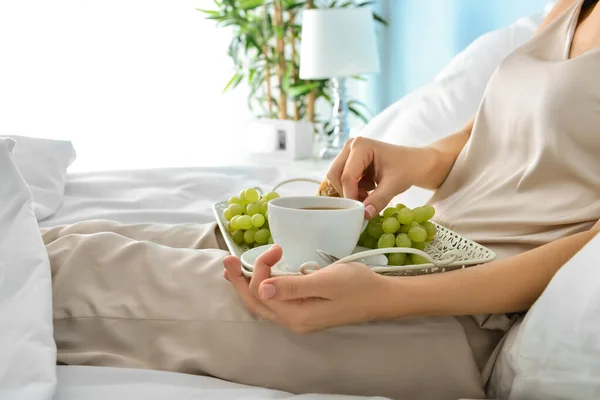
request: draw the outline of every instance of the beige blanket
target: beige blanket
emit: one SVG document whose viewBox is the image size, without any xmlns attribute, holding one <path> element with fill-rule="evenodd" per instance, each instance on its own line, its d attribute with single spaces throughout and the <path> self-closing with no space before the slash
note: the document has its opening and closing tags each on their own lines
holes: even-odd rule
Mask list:
<svg viewBox="0 0 600 400">
<path fill-rule="evenodd" d="M 195 225 L 122 225 L 108 221 L 90 221 L 48 230 L 42 234 L 52 264 L 54 324 L 59 363 L 78 365 L 113 366 L 154 369 L 212 376 L 240 383 L 300 393 L 330 393 L 385 396 L 397 399 L 432 399 L 485 398 L 482 370 L 504 332 L 480 329 L 471 317 L 437 317 L 347 326 L 309 334 L 297 334 L 277 325 L 257 319 L 247 311 L 229 283 L 223 279 L 222 259 L 226 254 L 215 231 L 215 224 Z"/>
</svg>

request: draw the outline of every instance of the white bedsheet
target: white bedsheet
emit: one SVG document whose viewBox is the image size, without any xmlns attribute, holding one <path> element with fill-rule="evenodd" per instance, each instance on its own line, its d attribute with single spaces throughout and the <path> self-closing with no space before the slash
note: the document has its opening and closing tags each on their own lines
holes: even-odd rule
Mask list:
<svg viewBox="0 0 600 400">
<path fill-rule="evenodd" d="M 276 184 L 285 179 L 302 177 L 320 180 L 326 172 L 326 166 L 305 166 L 227 167 L 186 169 L 166 169 L 131 171 L 80 173 L 70 175 L 66 186 L 63 204 L 55 215 L 40 223 L 40 227 L 49 227 L 91 219 L 110 219 L 125 223 L 155 222 L 160 223 L 210 222 L 214 220 L 211 207 L 214 202 L 226 199 L 243 188 L 258 186 L 268 191 Z M 133 400 L 174 399 L 178 400 L 197 399 L 226 400 L 279 399 L 321 400 L 351 399 L 356 397 L 313 394 L 297 396 L 278 391 L 235 384 L 212 378 L 154 371 L 90 367 L 58 366 L 58 391 L 54 400 L 109 400 L 122 399 Z M 312 195 L 317 191 L 314 183 L 293 183 L 278 190 L 282 195 L 297 194 Z M 427 191 L 412 190 L 410 195 L 401 198 L 405 204 L 415 206 L 425 201 L 429 195 Z"/>
<path fill-rule="evenodd" d="M 327 166 L 323 164 L 291 164 L 286 166 L 246 167 L 227 167 L 184 169 L 166 169 L 81 173 L 71 174 L 67 181 L 63 203 L 55 215 L 39 223 L 44 228 L 91 219 L 109 219 L 124 223 L 142 223 L 146 222 L 167 223 L 210 222 L 214 220 L 211 208 L 214 202 L 226 200 L 245 188 L 257 186 L 269 191 L 273 186 L 286 179 L 299 178 L 323 179 L 327 171 Z M 316 193 L 317 187 L 314 183 L 296 182 L 281 187 L 278 192 L 283 195 L 312 195 Z M 430 191 L 414 188 L 395 199 L 412 207 L 424 204 L 430 196 Z"/>
<path fill-rule="evenodd" d="M 207 377 L 157 371 L 96 367 L 58 366 L 58 389 L 54 400 L 166 400 L 196 400 L 200 399 L 221 400 L 269 400 L 274 399 L 315 400 L 384 399 L 380 397 L 361 397 L 315 394 L 295 395 L 279 391 L 242 385 Z"/>
<path fill-rule="evenodd" d="M 40 227 L 48 227 L 92 219 L 110 219 L 125 223 L 151 222 L 164 223 L 208 222 L 214 220 L 211 209 L 213 202 L 225 200 L 245 188 L 257 186 L 269 191 L 276 184 L 285 179 L 302 177 L 306 178 L 321 179 L 326 172 L 319 169 L 292 167 L 281 168 L 268 166 L 266 167 L 227 167 L 184 169 L 166 169 L 81 173 L 70 175 L 67 182 L 63 203 L 56 214 L 40 223 Z M 300 182 L 287 185 L 279 192 L 286 195 L 290 193 L 312 195 L 318 190 L 316 184 Z"/>
</svg>

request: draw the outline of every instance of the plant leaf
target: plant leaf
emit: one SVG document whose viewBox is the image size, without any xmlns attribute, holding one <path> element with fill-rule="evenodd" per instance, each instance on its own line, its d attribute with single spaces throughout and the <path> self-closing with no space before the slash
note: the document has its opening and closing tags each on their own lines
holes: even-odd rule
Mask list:
<svg viewBox="0 0 600 400">
<path fill-rule="evenodd" d="M 238 4 L 238 8 L 245 10 L 251 10 L 256 8 L 264 4 L 264 0 L 240 0 Z"/>
<path fill-rule="evenodd" d="M 357 4 L 357 7 L 363 7 L 375 4 L 375 1 L 367 1 Z"/>
<path fill-rule="evenodd" d="M 369 122 L 368 118 L 362 113 L 357 109 L 351 106 L 348 106 L 349 111 L 356 116 L 362 120 L 365 124 Z"/>
<path fill-rule="evenodd" d="M 388 24 L 386 20 L 378 14 L 377 13 L 373 13 L 373 18 L 378 22 L 385 26 L 388 26 Z"/>
<path fill-rule="evenodd" d="M 233 86 L 233 87 L 237 86 L 243 77 L 244 76 L 237 73 L 235 73 L 225 86 L 223 90 L 223 93 L 227 91 L 229 88 Z M 237 80 L 237 84 L 236 82 Z"/>
<path fill-rule="evenodd" d="M 198 8 L 196 10 L 214 17 L 216 16 L 221 17 L 221 12 L 219 11 L 202 9 Z"/>
<path fill-rule="evenodd" d="M 316 82 L 312 82 L 314 83 L 295 85 L 291 86 L 287 92 L 289 96 L 294 98 L 302 96 L 307 94 L 314 88 L 315 88 L 319 87 L 320 83 Z"/>
</svg>

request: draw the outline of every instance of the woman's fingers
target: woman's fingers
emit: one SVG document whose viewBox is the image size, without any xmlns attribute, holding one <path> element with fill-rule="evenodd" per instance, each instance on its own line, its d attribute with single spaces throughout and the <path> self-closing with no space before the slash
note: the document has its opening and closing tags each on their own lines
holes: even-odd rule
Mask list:
<svg viewBox="0 0 600 400">
<path fill-rule="evenodd" d="M 276 315 L 250 292 L 248 280 L 246 278 L 242 273 L 240 260 L 236 257 L 232 256 L 228 256 L 223 260 L 223 264 L 226 270 L 228 279 L 232 284 L 234 288 L 243 301 L 250 312 L 263 319 L 273 321 L 276 319 Z"/>
<path fill-rule="evenodd" d="M 341 182 L 343 190 L 343 196 L 350 199 L 357 200 L 359 192 L 359 183 L 372 163 L 374 158 L 374 150 L 370 143 L 361 138 L 357 138 L 353 142 L 350 153 L 348 157 L 341 176 Z"/>
<path fill-rule="evenodd" d="M 347 160 L 350 153 L 352 143 L 354 139 L 349 139 L 345 144 L 342 150 L 336 157 L 332 163 L 329 170 L 327 174 L 327 179 L 334 187 L 339 194 L 343 195 L 343 190 L 341 181 L 341 177 Z"/>
<path fill-rule="evenodd" d="M 258 293 L 260 284 L 271 276 L 271 268 L 282 258 L 282 248 L 277 245 L 273 245 L 270 249 L 259 256 L 256 261 L 250 283 L 250 291 L 255 297 L 259 297 Z"/>
<path fill-rule="evenodd" d="M 369 219 L 380 213 L 390 202 L 397 194 L 392 185 L 385 181 L 384 179 L 366 198 L 364 201 L 365 207 L 365 212 L 369 215 Z"/>
</svg>

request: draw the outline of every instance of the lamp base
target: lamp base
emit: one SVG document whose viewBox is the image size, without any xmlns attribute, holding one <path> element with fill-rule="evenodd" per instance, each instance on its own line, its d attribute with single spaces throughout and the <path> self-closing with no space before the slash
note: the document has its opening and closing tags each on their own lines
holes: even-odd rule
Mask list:
<svg viewBox="0 0 600 400">
<path fill-rule="evenodd" d="M 329 160 L 334 159 L 341 151 L 343 149 L 327 145 L 326 147 L 322 148 L 319 154 L 320 159 Z"/>
<path fill-rule="evenodd" d="M 336 157 L 341 151 L 345 143 L 349 139 L 348 107 L 346 101 L 346 78 L 332 78 L 331 80 L 334 103 L 332 113 L 332 121 L 334 128 L 330 138 L 327 138 L 325 146 L 320 153 L 320 157 L 323 159 L 331 159 Z"/>
</svg>

